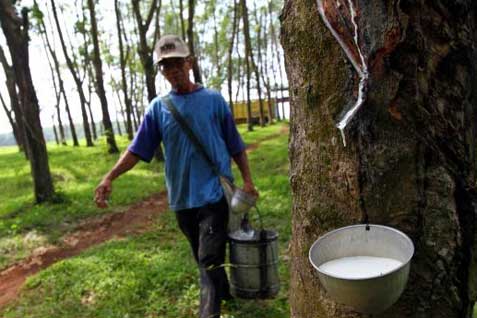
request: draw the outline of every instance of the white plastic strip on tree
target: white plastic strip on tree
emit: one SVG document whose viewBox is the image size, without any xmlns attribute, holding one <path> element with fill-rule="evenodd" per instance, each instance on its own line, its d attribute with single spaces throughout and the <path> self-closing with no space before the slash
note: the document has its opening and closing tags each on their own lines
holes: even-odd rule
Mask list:
<svg viewBox="0 0 477 318">
<path fill-rule="evenodd" d="M 317 0 L 319 13 L 325 24 L 342 48 L 358 74 L 360 78 L 358 90 L 358 97 L 356 101 L 349 111 L 347 111 L 337 124 L 337 128 L 340 130 L 344 146 L 346 146 L 346 141 L 344 131 L 345 128 L 354 116 L 365 100 L 366 89 L 369 76 L 366 61 L 359 45 L 358 26 L 356 19 L 356 11 L 352 0 L 347 0 L 349 7 L 344 5 L 338 0 Z M 339 14 L 339 8 L 343 7 L 349 10 L 351 21 L 354 27 L 353 41 L 359 55 L 361 61 L 357 61 L 354 57 L 351 50 L 339 34 L 337 30 L 334 29 L 326 14 L 325 7 L 325 2 L 330 6 L 334 6 L 338 9 L 336 10 Z"/>
</svg>

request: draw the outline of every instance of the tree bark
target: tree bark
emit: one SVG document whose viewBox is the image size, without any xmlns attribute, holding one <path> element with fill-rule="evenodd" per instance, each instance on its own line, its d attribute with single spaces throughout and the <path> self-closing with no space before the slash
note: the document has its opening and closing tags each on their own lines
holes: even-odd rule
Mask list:
<svg viewBox="0 0 477 318">
<path fill-rule="evenodd" d="M 261 84 L 258 68 L 255 62 L 254 55 L 252 48 L 252 44 L 250 35 L 249 24 L 249 17 L 247 5 L 246 0 L 242 0 L 244 5 L 242 6 L 243 12 L 242 16 L 244 20 L 244 25 L 245 41 L 249 43 L 248 46 L 248 50 L 247 54 L 249 57 L 252 70 L 254 74 L 257 87 L 257 92 L 259 104 L 259 120 L 261 128 L 265 125 L 264 112 L 263 101 L 262 97 Z M 246 47 L 247 49 L 247 44 Z"/>
<path fill-rule="evenodd" d="M 53 124 L 53 128 L 55 141 L 57 145 L 60 145 L 60 141 L 59 140 L 58 134 L 55 123 L 54 122 L 54 115 L 52 115 L 51 118 Z"/>
<path fill-rule="evenodd" d="M 131 102 L 130 98 L 128 94 L 128 89 L 126 77 L 126 58 L 124 52 L 122 37 L 121 24 L 121 19 L 122 21 L 118 0 L 115 0 L 114 3 L 115 4 L 116 22 L 118 37 L 120 58 L 121 76 L 121 80 L 122 88 L 124 99 L 126 115 L 126 130 L 129 141 L 133 139 L 133 133 L 131 117 Z"/>
<path fill-rule="evenodd" d="M 93 88 L 92 82 L 94 81 L 94 77 L 91 64 L 90 66 L 89 64 L 87 67 L 88 78 L 87 87 L 88 93 L 88 97 L 86 101 L 86 104 L 88 109 L 89 119 L 91 123 L 93 135 L 93 138 L 96 140 L 98 138 L 95 120 L 94 119 L 91 107 L 92 94 Z M 89 57 L 89 53 L 87 53 L 88 55 Z"/>
<path fill-rule="evenodd" d="M 270 81 L 267 62 L 268 58 L 267 54 L 268 48 L 267 43 L 268 43 L 267 39 L 266 24 L 266 16 L 263 21 L 264 15 L 260 14 L 260 18 L 258 18 L 258 9 L 255 9 L 255 17 L 256 23 L 258 27 L 257 32 L 257 42 L 258 58 L 258 62 L 260 66 L 259 74 L 260 74 L 266 90 L 267 98 L 267 111 L 268 123 L 271 124 L 273 123 L 273 116 L 271 95 L 270 88 Z M 264 55 L 262 52 L 262 45 L 265 50 Z M 262 40 L 262 29 L 264 34 Z M 262 57 L 265 55 L 265 58 Z"/>
<path fill-rule="evenodd" d="M 82 107 L 82 111 L 86 99 L 85 98 L 83 90 L 81 81 L 75 69 L 75 66 L 68 53 L 63 35 L 59 21 L 55 3 L 55 1 L 51 0 L 52 9 L 56 27 L 58 32 L 63 53 L 68 67 L 76 85 L 78 93 L 80 98 L 80 102 L 83 106 Z M 69 120 L 73 141 L 74 146 L 79 146 L 77 135 L 67 101 L 65 93 L 64 95 L 65 101 L 65 105 Z M 87 142 L 91 142 L 90 139 L 87 139 Z M 60 82 L 60 89 L 62 85 Z M 87 145 L 91 146 L 92 144 Z"/>
<path fill-rule="evenodd" d="M 282 65 L 279 47 L 278 44 L 277 35 L 274 24 L 273 13 L 272 15 L 273 9 L 273 5 L 272 1 L 269 1 L 268 5 L 270 21 L 270 26 L 272 46 L 272 55 L 276 57 L 276 65 L 278 69 L 279 76 L 277 80 L 275 67 L 273 69 L 275 80 L 276 98 L 280 92 L 282 114 L 280 117 L 279 106 L 279 102 L 276 103 L 277 117 L 277 121 L 285 120 L 284 108 L 283 79 Z M 280 82 L 280 86 L 277 85 L 278 79 Z"/>
<path fill-rule="evenodd" d="M 194 23 L 193 23 L 195 7 L 195 0 L 189 0 L 189 5 L 188 26 L 187 30 L 188 44 L 191 56 L 193 56 L 194 57 L 193 62 L 193 74 L 195 82 L 198 83 L 203 84 L 201 72 L 198 64 L 198 60 L 196 56 L 195 57 L 194 36 Z"/>
<path fill-rule="evenodd" d="M 251 72 L 250 68 L 251 58 L 251 45 L 249 37 L 248 15 L 246 3 L 246 0 L 240 0 L 240 4 L 242 13 L 243 25 L 243 29 L 245 45 L 245 68 L 246 76 L 247 110 L 247 127 L 248 131 L 253 131 L 253 121 L 251 107 L 250 87 L 251 85 Z"/>
<path fill-rule="evenodd" d="M 399 301 L 384 313 L 373 316 L 391 318 L 405 317 L 470 318 L 477 295 L 476 209 L 477 70 L 476 37 L 477 4 L 470 0 L 456 2 L 428 1 L 355 1 L 360 46 L 369 67 L 368 95 L 365 102 L 345 130 L 348 146 L 344 148 L 335 123 L 341 116 L 343 106 L 354 102 L 359 79 L 340 46 L 319 17 L 316 0 L 287 0 L 283 11 L 281 35 L 291 96 L 290 178 L 293 195 L 291 255 L 292 260 L 290 293 L 291 318 L 363 317 L 328 298 L 308 260 L 308 249 L 317 238 L 332 229 L 360 222 L 367 216 L 371 222 L 397 228 L 410 236 L 416 248 L 407 287 Z"/>
<path fill-rule="evenodd" d="M 103 77 L 102 64 L 98 40 L 98 35 L 97 24 L 95 14 L 95 5 L 94 0 L 88 0 L 88 7 L 90 12 L 91 34 L 94 49 L 93 54 L 93 63 L 95 70 L 95 74 L 96 82 L 95 80 L 97 94 L 100 100 L 102 111 L 102 120 L 106 136 L 108 147 L 108 153 L 118 153 L 119 150 L 116 144 L 112 123 L 110 118 L 104 85 Z"/>
<path fill-rule="evenodd" d="M 156 73 L 153 62 L 152 55 L 153 48 L 150 48 L 147 42 L 147 32 L 149 28 L 151 22 L 154 15 L 155 10 L 157 6 L 157 0 L 153 0 L 148 13 L 146 20 L 144 22 L 141 14 L 140 9 L 139 0 L 132 0 L 133 9 L 138 29 L 139 37 L 139 46 L 138 51 L 144 71 L 146 77 L 146 81 L 148 96 L 148 101 L 150 101 L 156 97 L 155 79 Z"/>
<path fill-rule="evenodd" d="M 83 0 L 81 0 L 82 16 L 84 23 L 84 28 L 81 32 L 83 36 L 84 46 L 84 63 L 83 67 L 84 73 L 84 77 L 88 79 L 87 82 L 87 87 L 88 97 L 85 102 L 87 109 L 88 114 L 91 125 L 93 137 L 94 140 L 97 140 L 98 138 L 95 121 L 92 112 L 91 106 L 92 88 L 92 84 L 94 81 L 94 77 L 92 69 L 91 60 L 91 55 L 88 48 L 89 40 L 88 42 L 87 35 L 86 24 L 87 19 L 86 14 L 87 7 L 85 5 Z"/>
<path fill-rule="evenodd" d="M 15 77 L 15 72 L 12 66 L 9 65 L 2 47 L 0 45 L 0 62 L 2 65 L 5 73 L 7 90 L 10 98 L 10 105 L 12 110 L 14 114 L 17 137 L 17 144 L 19 148 L 20 152 L 24 152 L 26 159 L 28 159 L 28 154 L 26 150 L 26 139 L 24 123 L 22 111 L 20 104 L 19 97 L 17 93 L 17 85 Z"/>
<path fill-rule="evenodd" d="M 12 110 L 8 108 L 5 101 L 0 92 L 0 103 L 1 103 L 5 113 L 6 114 L 10 124 L 11 125 L 15 141 L 17 145 L 20 145 L 20 142 L 18 134 L 18 127 L 12 115 Z M 23 151 L 21 147 L 19 146 L 20 151 Z"/>
<path fill-rule="evenodd" d="M 180 20 L 181 32 L 182 38 L 185 42 L 186 39 L 186 36 L 185 25 L 183 11 L 184 11 L 183 4 L 183 0 L 179 0 L 179 14 Z"/>
<path fill-rule="evenodd" d="M 46 201 L 51 201 L 54 197 L 54 189 L 49 167 L 47 151 L 40 120 L 38 100 L 36 94 L 33 84 L 29 67 L 28 36 L 29 25 L 28 14 L 28 10 L 24 8 L 21 17 L 17 16 L 14 8 L 9 0 L 0 0 L 0 24 L 6 39 L 9 48 L 16 80 L 19 90 L 20 104 L 25 126 L 26 143 L 33 180 L 35 197 L 37 204 Z"/>
<path fill-rule="evenodd" d="M 39 30 L 46 53 L 52 76 L 52 81 L 54 86 L 56 98 L 56 103 L 55 107 L 57 115 L 58 123 L 59 136 L 57 138 L 62 145 L 67 145 L 64 129 L 61 116 L 60 106 L 61 100 L 61 96 L 63 96 L 65 100 L 66 108 L 69 112 L 69 108 L 68 103 L 64 89 L 63 82 L 59 68 L 59 64 L 56 55 L 55 51 L 51 47 L 46 29 L 43 18 L 43 14 L 40 12 L 39 22 Z M 71 119 L 71 115 L 69 114 L 70 122 L 70 125 L 74 128 L 73 123 Z M 37 10 L 41 12 L 35 0 L 34 2 Z M 48 56 L 48 52 L 50 54 L 53 60 L 53 64 Z M 58 78 L 58 86 L 56 85 L 55 74 Z"/>
<path fill-rule="evenodd" d="M 275 107 L 276 117 L 277 121 L 281 121 L 281 118 L 279 110 L 279 106 L 277 101 L 278 95 L 278 83 L 277 85 L 278 80 L 276 66 L 277 63 L 275 63 L 276 57 L 275 55 L 278 54 L 278 47 L 275 30 L 274 23 L 273 11 L 272 6 L 273 5 L 272 1 L 269 1 L 268 4 L 269 31 L 270 40 L 271 44 L 271 67 L 273 78 L 273 88 L 271 87 L 275 93 Z M 269 85 L 272 86 L 272 84 Z"/>
<path fill-rule="evenodd" d="M 61 102 L 61 93 L 58 88 L 56 83 L 55 76 L 55 71 L 50 59 L 47 54 L 48 65 L 49 63 L 50 71 L 52 76 L 52 80 L 54 88 L 55 94 L 55 107 L 58 119 L 59 129 L 58 129 L 60 133 L 58 134 L 56 127 L 54 123 L 54 115 L 51 116 L 52 121 L 55 135 L 55 139 L 58 145 L 59 143 L 60 145 L 60 138 L 61 140 L 61 144 L 66 146 L 67 145 L 63 126 L 61 118 L 60 104 Z M 43 41 L 43 42 L 45 46 L 45 42 Z"/>
<path fill-rule="evenodd" d="M 233 13 L 232 28 L 232 32 L 228 49 L 228 60 L 227 75 L 227 79 L 229 99 L 229 103 L 231 110 L 232 116 L 234 116 L 234 108 L 232 92 L 233 68 L 233 51 L 235 39 L 237 31 L 238 13 L 237 4 L 237 0 L 234 0 L 233 5 Z"/>
</svg>

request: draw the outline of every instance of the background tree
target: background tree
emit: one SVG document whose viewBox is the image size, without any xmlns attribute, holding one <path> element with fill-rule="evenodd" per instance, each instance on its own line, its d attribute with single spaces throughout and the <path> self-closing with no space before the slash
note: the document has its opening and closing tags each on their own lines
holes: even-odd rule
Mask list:
<svg viewBox="0 0 477 318">
<path fill-rule="evenodd" d="M 154 67 L 152 55 L 154 47 L 154 44 L 149 46 L 147 38 L 147 34 L 156 9 L 158 5 L 158 0 L 153 0 L 149 8 L 147 16 L 145 20 L 142 18 L 140 4 L 139 0 L 132 0 L 132 5 L 136 21 L 139 38 L 139 44 L 138 51 L 143 68 L 146 79 L 147 90 L 148 94 L 148 101 L 150 101 L 156 96 L 156 92 L 155 81 L 156 71 Z"/>
<path fill-rule="evenodd" d="M 14 112 L 12 115 L 13 110 L 8 107 L 2 95 L 0 93 L 0 102 L 2 106 L 12 128 L 13 134 L 16 142 L 19 147 L 21 150 L 19 151 L 23 151 L 23 148 L 20 148 L 20 144 L 23 147 L 22 142 L 19 137 L 18 126 L 14 118 Z"/>
<path fill-rule="evenodd" d="M 116 21 L 116 26 L 118 35 L 119 51 L 120 58 L 121 78 L 121 82 L 124 100 L 125 105 L 126 119 L 126 130 L 129 140 L 132 140 L 133 136 L 133 132 L 131 116 L 132 107 L 128 92 L 127 78 L 126 69 L 127 58 L 124 50 L 123 41 L 123 34 L 121 30 L 122 20 L 121 13 L 118 0 L 115 0 L 114 3 L 115 7 Z"/>
<path fill-rule="evenodd" d="M 241 14 L 243 21 L 243 30 L 245 42 L 245 62 L 246 82 L 247 104 L 247 125 L 248 131 L 252 131 L 253 129 L 252 109 L 251 104 L 251 91 L 250 93 L 251 87 L 251 43 L 249 35 L 249 31 L 248 12 L 246 2 L 246 0 L 240 0 Z"/>
<path fill-rule="evenodd" d="M 51 0 L 51 5 L 54 19 L 60 41 L 61 47 L 69 70 L 74 80 L 79 96 L 81 105 L 83 110 L 86 100 L 82 86 L 82 83 L 74 63 L 69 54 L 67 50 L 66 44 L 61 27 L 59 22 L 58 13 L 56 7 L 55 0 Z M 70 122 L 70 126 L 73 139 L 74 146 L 79 146 L 76 130 L 73 123 L 70 112 L 67 110 Z M 88 146 L 92 146 L 92 141 L 89 137 Z M 84 123 L 84 116 L 83 121 Z"/>
<path fill-rule="evenodd" d="M 15 76 L 15 72 L 12 66 L 9 65 L 6 55 L 2 47 L 0 45 L 0 63 L 1 63 L 5 73 L 7 90 L 10 98 L 10 107 L 14 114 L 15 120 L 12 122 L 13 116 L 10 121 L 12 123 L 13 123 L 12 127 L 17 143 L 19 150 L 25 153 L 26 158 L 28 158 L 28 153 L 24 150 L 26 150 L 26 141 L 25 130 L 22 111 L 20 104 L 19 98 L 17 92 L 17 86 Z M 10 113 L 6 111 L 7 114 Z"/>
<path fill-rule="evenodd" d="M 95 5 L 94 0 L 88 0 L 88 6 L 90 13 L 91 31 L 91 35 L 93 43 L 93 63 L 95 71 L 95 76 L 96 92 L 100 100 L 102 112 L 102 121 L 104 128 L 107 142 L 108 146 L 108 153 L 118 153 L 119 151 L 115 141 L 114 132 L 108 109 L 108 104 L 104 87 L 103 75 L 98 36 L 98 31 L 95 13 Z"/>
<path fill-rule="evenodd" d="M 236 36 L 237 32 L 238 14 L 238 9 L 237 0 L 233 0 L 233 9 L 232 30 L 228 50 L 227 76 L 227 80 L 229 99 L 229 103 L 231 110 L 232 114 L 234 113 L 233 96 L 232 86 L 233 74 L 234 69 L 233 66 L 233 50 Z"/>
<path fill-rule="evenodd" d="M 191 55 L 194 56 L 193 67 L 193 73 L 194 79 L 196 83 L 203 83 L 201 73 L 198 62 L 198 58 L 197 58 L 195 53 L 194 36 L 194 26 L 195 4 L 195 0 L 189 0 L 188 13 L 188 23 L 187 32 L 188 44 Z"/>
<path fill-rule="evenodd" d="M 256 65 L 256 69 L 262 80 L 266 90 L 267 98 L 267 115 L 269 124 L 273 123 L 273 111 L 271 94 L 270 75 L 268 71 L 268 58 L 267 24 L 267 20 L 266 7 L 259 8 L 255 7 L 255 20 L 257 27 L 256 33 L 257 33 L 258 64 L 260 65 L 260 69 L 258 70 Z"/>
<path fill-rule="evenodd" d="M 53 200 L 54 196 L 54 189 L 48 162 L 48 157 L 39 115 L 39 107 L 29 68 L 28 35 L 29 27 L 28 10 L 23 9 L 21 17 L 17 16 L 15 9 L 9 0 L 0 0 L 0 24 L 7 42 L 19 91 L 20 103 L 25 126 L 26 143 L 31 169 L 33 179 L 35 198 L 37 203 Z"/>
<path fill-rule="evenodd" d="M 65 104 L 65 108 L 68 117 L 71 133 L 76 146 L 78 142 L 73 120 L 72 118 L 68 100 L 64 86 L 64 82 L 62 76 L 59 62 L 54 48 L 54 44 L 51 43 L 49 37 L 44 20 L 44 15 L 40 8 L 35 0 L 32 12 L 38 26 L 38 32 L 42 38 L 43 43 L 45 47 L 48 50 L 47 56 L 51 69 L 54 64 L 54 69 L 52 69 L 52 81 L 55 88 L 56 101 L 56 108 L 59 130 L 60 134 L 61 144 L 67 145 L 61 117 L 60 104 L 60 98 L 62 97 Z M 48 52 L 53 60 L 53 65 L 51 65 L 50 59 L 48 56 Z M 55 73 L 58 81 L 58 87 L 56 87 Z M 59 91 L 57 95 L 57 88 Z"/>
<path fill-rule="evenodd" d="M 359 38 L 369 66 L 369 83 L 367 100 L 346 130 L 348 147 L 344 148 L 335 123 L 344 106 L 353 99 L 353 89 L 359 80 L 340 47 L 319 18 L 316 1 L 287 0 L 282 15 L 282 43 L 284 48 L 292 102 L 290 153 L 291 168 L 290 175 L 293 194 L 291 260 L 291 317 L 360 317 L 360 315 L 332 302 L 320 286 L 317 276 L 309 263 L 307 255 L 310 246 L 319 236 L 332 229 L 362 221 L 367 216 L 372 223 L 385 224 L 404 231 L 412 238 L 416 248 L 407 289 L 397 303 L 384 313 L 372 317 L 403 317 L 470 318 L 477 295 L 476 204 L 476 162 L 477 68 L 475 42 L 476 36 L 477 2 L 469 0 L 454 2 L 406 2 L 398 1 L 376 2 L 356 1 Z M 342 9 L 348 8 L 348 2 L 342 1 Z"/>
</svg>

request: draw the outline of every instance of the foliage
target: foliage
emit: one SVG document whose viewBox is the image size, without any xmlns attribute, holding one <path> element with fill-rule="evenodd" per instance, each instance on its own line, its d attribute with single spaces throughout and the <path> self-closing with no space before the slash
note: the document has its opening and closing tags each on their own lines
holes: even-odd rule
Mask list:
<svg viewBox="0 0 477 318">
<path fill-rule="evenodd" d="M 124 317 L 194 317 L 198 309 L 199 290 L 198 283 L 198 272 L 192 258 L 187 242 L 176 226 L 173 213 L 169 212 L 161 215 L 157 220 L 153 231 L 139 236 L 120 240 L 114 240 L 91 249 L 74 258 L 62 261 L 41 272 L 28 280 L 20 300 L 3 313 L 4 318 L 44 318 L 59 317 L 66 318 L 93 317 L 97 318 Z M 291 231 L 289 214 L 291 202 L 288 182 L 287 141 L 287 134 L 272 138 L 284 125 L 276 125 L 248 133 L 244 131 L 245 127 L 240 127 L 246 144 L 262 140 L 260 147 L 249 153 L 254 179 L 262 194 L 259 203 L 266 227 L 276 229 L 280 234 L 280 271 L 282 287 L 279 295 L 276 299 L 267 301 L 233 300 L 224 304 L 224 317 L 246 317 L 279 318 L 290 317 L 287 303 L 288 277 L 288 267 L 287 246 Z M 157 173 L 143 168 L 143 177 L 157 179 Z M 146 181 L 134 186 L 144 191 Z M 120 191 L 124 187 L 130 187 L 125 184 L 117 185 L 115 191 Z M 82 154 L 86 149 L 82 149 L 77 152 L 80 158 L 85 158 Z M 76 171 L 70 171 L 70 176 L 64 178 L 74 178 Z M 258 221 L 255 213 L 251 219 Z M 85 186 L 80 191 L 87 191 Z M 121 201 L 118 194 L 116 200 Z"/>
</svg>

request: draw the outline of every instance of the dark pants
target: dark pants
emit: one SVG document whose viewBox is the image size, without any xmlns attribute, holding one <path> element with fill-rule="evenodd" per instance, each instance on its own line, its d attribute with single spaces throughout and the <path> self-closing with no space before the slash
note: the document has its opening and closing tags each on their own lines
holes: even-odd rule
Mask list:
<svg viewBox="0 0 477 318">
<path fill-rule="evenodd" d="M 226 299 L 230 298 L 228 281 L 223 265 L 224 264 L 227 238 L 228 206 L 224 197 L 219 202 L 207 205 L 202 207 L 177 211 L 176 216 L 177 221 L 180 228 L 187 238 L 191 246 L 193 254 L 199 266 L 200 274 L 200 318 L 220 318 L 220 307 L 221 299 Z"/>
</svg>

